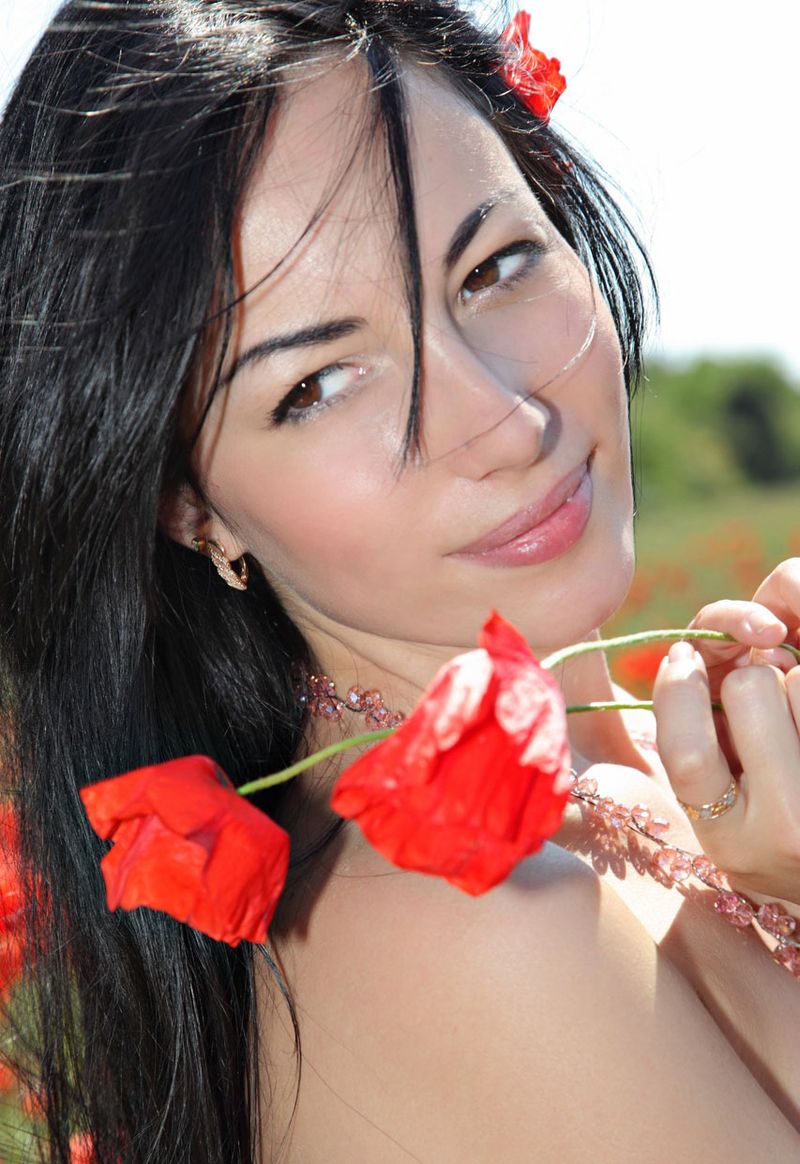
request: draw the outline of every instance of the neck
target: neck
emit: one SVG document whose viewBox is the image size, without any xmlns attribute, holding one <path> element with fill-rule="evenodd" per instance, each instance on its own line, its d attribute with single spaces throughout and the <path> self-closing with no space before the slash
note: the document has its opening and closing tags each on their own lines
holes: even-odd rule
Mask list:
<svg viewBox="0 0 800 1164">
<path fill-rule="evenodd" d="M 365 649 L 358 650 L 334 637 L 314 643 L 316 656 L 326 675 L 333 680 L 338 697 L 343 700 L 352 685 L 380 692 L 385 706 L 392 712 L 410 713 L 438 668 L 465 648 L 451 648 L 375 640 Z M 571 714 L 567 719 L 573 766 L 580 772 L 596 763 L 610 763 L 632 767 L 649 774 L 649 769 L 632 741 L 622 714 L 614 711 Z M 365 747 L 345 751 L 301 775 L 296 782 L 293 798 L 298 814 L 291 827 L 299 848 L 323 834 L 334 818 L 329 806 L 331 790 L 340 772 L 361 754 Z M 604 654 L 598 651 L 579 656 L 559 665 L 554 674 L 565 695 L 567 706 L 614 700 L 615 694 Z M 345 710 L 340 720 L 310 716 L 306 740 L 308 754 L 369 729 L 363 714 Z M 532 650 L 538 658 L 551 652 Z M 595 631 L 586 640 L 600 638 Z"/>
<path fill-rule="evenodd" d="M 380 692 L 385 706 L 392 712 L 410 713 L 438 669 L 463 649 L 439 645 L 401 642 L 370 637 L 368 641 L 344 644 L 341 639 L 326 634 L 314 647 L 323 670 L 334 682 L 339 697 L 343 699 L 352 685 Z M 576 767 L 582 768 L 598 762 L 617 763 L 642 768 L 641 756 L 631 741 L 624 718 L 619 711 L 574 713 L 568 717 L 568 730 Z M 564 693 L 567 706 L 612 701 L 616 696 L 605 656 L 599 651 L 582 655 L 559 664 L 553 673 Z M 308 744 L 311 750 L 366 730 L 363 715 L 346 711 L 341 720 L 329 721 L 312 718 L 309 725 Z M 332 780 L 341 768 L 352 762 L 355 753 L 345 752 L 328 771 Z M 535 656 L 544 657 L 553 647 L 540 651 L 533 647 Z M 597 640 L 600 636 L 595 630 L 584 641 Z"/>
</svg>

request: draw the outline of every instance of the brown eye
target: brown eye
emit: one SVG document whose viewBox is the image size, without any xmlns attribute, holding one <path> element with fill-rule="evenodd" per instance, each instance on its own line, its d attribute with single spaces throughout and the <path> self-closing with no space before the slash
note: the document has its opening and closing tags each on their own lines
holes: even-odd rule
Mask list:
<svg viewBox="0 0 800 1164">
<path fill-rule="evenodd" d="M 499 284 L 510 285 L 522 278 L 528 273 L 544 250 L 542 245 L 532 240 L 521 240 L 497 252 L 472 270 L 463 282 L 460 294 L 463 303 L 473 295 L 489 289 Z"/>
<path fill-rule="evenodd" d="M 289 402 L 292 408 L 304 409 L 320 402 L 322 398 L 322 393 L 318 376 L 313 376 L 301 381 L 291 392 Z"/>
<path fill-rule="evenodd" d="M 332 364 L 302 379 L 290 390 L 271 414 L 273 423 L 280 424 L 285 420 L 298 422 L 310 419 L 333 404 L 345 399 L 367 376 L 366 369 L 360 365 Z"/>
<path fill-rule="evenodd" d="M 498 255 L 475 268 L 465 280 L 463 286 L 468 292 L 473 293 L 484 289 L 496 283 L 500 276 L 499 270 Z"/>
</svg>

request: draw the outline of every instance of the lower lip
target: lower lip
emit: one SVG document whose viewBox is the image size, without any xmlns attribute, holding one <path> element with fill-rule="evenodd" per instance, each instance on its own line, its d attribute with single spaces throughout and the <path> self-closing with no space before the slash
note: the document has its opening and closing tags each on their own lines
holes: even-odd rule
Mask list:
<svg viewBox="0 0 800 1164">
<path fill-rule="evenodd" d="M 482 553 L 459 553 L 452 555 L 461 559 L 492 566 L 520 566 L 542 563 L 559 557 L 567 552 L 578 542 L 587 526 L 591 512 L 593 491 L 591 478 L 587 470 L 575 493 L 545 520 L 503 545 Z"/>
</svg>

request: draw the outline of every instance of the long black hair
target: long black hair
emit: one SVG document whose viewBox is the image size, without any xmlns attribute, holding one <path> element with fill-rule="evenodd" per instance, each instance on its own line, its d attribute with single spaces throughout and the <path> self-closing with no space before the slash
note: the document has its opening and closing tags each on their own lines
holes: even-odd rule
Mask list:
<svg viewBox="0 0 800 1164">
<path fill-rule="evenodd" d="M 15 795 L 25 869 L 37 886 L 29 912 L 30 975 L 15 1049 L 16 1067 L 36 1084 L 47 1125 L 41 1156 L 67 1164 L 71 1132 L 91 1133 L 97 1164 L 187 1162 L 253 1164 L 258 1158 L 258 1080 L 253 948 L 230 949 L 152 911 L 107 912 L 98 865 L 103 848 L 88 826 L 77 792 L 81 785 L 149 763 L 199 751 L 213 756 L 237 784 L 285 765 L 303 748 L 304 723 L 293 688 L 292 665 L 313 666 L 308 647 L 254 562 L 245 594 L 226 588 L 207 562 L 158 532 L 160 499 L 187 475 L 190 445 L 181 422 L 187 386 L 202 365 L 213 393 L 222 359 L 200 361 L 200 353 L 224 354 L 237 295 L 231 238 L 238 204 L 288 80 L 347 56 L 362 56 L 370 70 L 368 148 L 382 149 L 392 179 L 417 361 L 405 446 L 416 446 L 420 373 L 420 275 L 401 63 L 430 63 L 494 124 L 559 230 L 590 267 L 615 319 L 631 388 L 639 374 L 644 316 L 638 245 L 595 172 L 567 143 L 520 105 L 498 73 L 499 41 L 448 0 L 120 0 L 114 4 L 72 0 L 61 7 L 17 84 L 0 126 L 0 706 L 6 783 Z M 289 811 L 276 795 L 262 805 L 281 820 Z"/>
</svg>

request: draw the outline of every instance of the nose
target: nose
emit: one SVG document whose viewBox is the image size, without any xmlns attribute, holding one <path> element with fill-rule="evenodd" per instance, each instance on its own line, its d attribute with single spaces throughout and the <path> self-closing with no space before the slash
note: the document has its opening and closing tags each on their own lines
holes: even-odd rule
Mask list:
<svg viewBox="0 0 800 1164">
<path fill-rule="evenodd" d="M 527 363 L 479 350 L 469 344 L 456 327 L 430 327 L 423 336 L 424 366 L 421 407 L 421 452 L 426 463 L 445 462 L 452 471 L 476 481 L 499 471 L 525 470 L 542 457 L 554 440 L 558 417 L 554 410 L 543 400 L 533 395 L 533 385 L 526 382 Z"/>
</svg>

